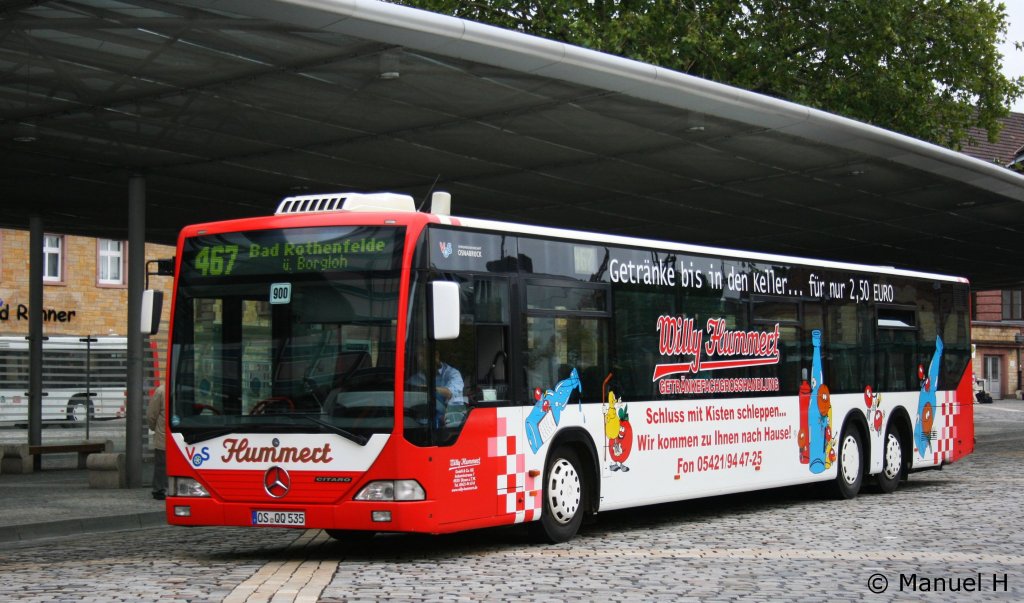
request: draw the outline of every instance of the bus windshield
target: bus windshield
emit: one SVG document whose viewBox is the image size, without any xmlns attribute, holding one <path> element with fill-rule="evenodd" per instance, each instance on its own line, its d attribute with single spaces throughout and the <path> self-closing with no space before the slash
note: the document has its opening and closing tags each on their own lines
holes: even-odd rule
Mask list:
<svg viewBox="0 0 1024 603">
<path fill-rule="evenodd" d="M 330 432 L 363 444 L 372 433 L 389 433 L 393 425 L 396 327 L 403 228 L 332 227 L 256 231 L 195 237 L 185 241 L 178 281 L 172 347 L 173 365 L 171 428 L 191 443 L 237 432 Z"/>
</svg>

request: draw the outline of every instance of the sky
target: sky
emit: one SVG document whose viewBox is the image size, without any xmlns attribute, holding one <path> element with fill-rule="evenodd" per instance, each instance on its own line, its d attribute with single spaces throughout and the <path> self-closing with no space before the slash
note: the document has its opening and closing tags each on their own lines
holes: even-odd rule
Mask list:
<svg viewBox="0 0 1024 603">
<path fill-rule="evenodd" d="M 1009 77 L 1024 76 L 1024 52 L 1018 51 L 1013 46 L 1014 41 L 1024 41 L 1024 0 L 1003 0 L 1006 10 L 1008 25 L 1008 29 L 1005 43 L 999 48 L 1003 55 L 1003 73 Z M 1020 99 L 1011 107 L 1014 112 L 1024 113 L 1024 99 Z"/>
</svg>

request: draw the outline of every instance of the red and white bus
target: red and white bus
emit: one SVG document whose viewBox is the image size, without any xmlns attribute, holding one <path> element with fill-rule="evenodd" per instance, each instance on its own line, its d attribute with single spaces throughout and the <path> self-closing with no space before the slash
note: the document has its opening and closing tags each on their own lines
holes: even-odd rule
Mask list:
<svg viewBox="0 0 1024 603">
<path fill-rule="evenodd" d="M 289 197 L 273 216 L 190 226 L 179 237 L 171 338 L 167 513 L 170 524 L 322 528 L 339 538 L 377 532 L 444 533 L 527 521 L 549 542 L 572 539 L 584 516 L 607 510 L 811 482 L 831 482 L 838 497 L 854 497 L 868 479 L 889 493 L 911 472 L 951 463 L 974 450 L 968 282 L 957 277 L 448 216 L 444 209 L 419 212 L 408 195 L 382 194 Z"/>
</svg>

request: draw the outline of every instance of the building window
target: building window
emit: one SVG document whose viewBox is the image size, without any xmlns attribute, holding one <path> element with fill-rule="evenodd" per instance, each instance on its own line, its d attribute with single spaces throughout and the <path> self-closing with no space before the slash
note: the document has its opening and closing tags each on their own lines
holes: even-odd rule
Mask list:
<svg viewBox="0 0 1024 603">
<path fill-rule="evenodd" d="M 1002 291 L 1002 320 L 1020 320 L 1024 319 L 1024 315 L 1022 315 L 1022 290 L 1019 289 L 1015 290 L 1006 290 Z"/>
<path fill-rule="evenodd" d="M 124 242 L 106 239 L 98 239 L 98 282 L 102 285 L 124 285 Z"/>
<path fill-rule="evenodd" d="M 64 237 L 61 235 L 50 235 L 48 234 L 44 236 L 43 246 L 44 262 L 43 278 L 44 282 L 63 282 L 63 261 Z"/>
</svg>

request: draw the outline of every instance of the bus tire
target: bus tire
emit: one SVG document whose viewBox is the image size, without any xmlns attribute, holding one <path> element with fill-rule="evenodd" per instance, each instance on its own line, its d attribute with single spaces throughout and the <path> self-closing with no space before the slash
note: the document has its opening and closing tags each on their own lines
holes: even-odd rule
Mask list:
<svg viewBox="0 0 1024 603">
<path fill-rule="evenodd" d="M 86 421 L 86 417 L 92 420 L 95 416 L 95 411 L 90 401 L 85 398 L 73 398 L 67 403 L 66 414 L 67 421 L 64 426 L 71 427 L 81 425 Z"/>
<path fill-rule="evenodd" d="M 834 483 L 834 493 L 838 499 L 851 499 L 857 496 L 862 485 L 864 476 L 863 445 L 860 431 L 853 425 L 848 423 L 844 428 L 838 444 L 837 459 L 838 464 L 836 477 Z"/>
<path fill-rule="evenodd" d="M 894 424 L 890 423 L 887 428 L 883 445 L 883 469 L 877 476 L 877 483 L 882 492 L 891 493 L 896 490 L 903 476 L 904 461 L 903 456 L 903 444 Z"/>
<path fill-rule="evenodd" d="M 561 446 L 551 454 L 545 471 L 542 498 L 542 509 L 540 521 L 533 523 L 538 539 L 550 543 L 561 543 L 571 540 L 579 530 L 586 508 L 586 494 L 585 473 L 578 453 L 571 446 Z"/>
</svg>

